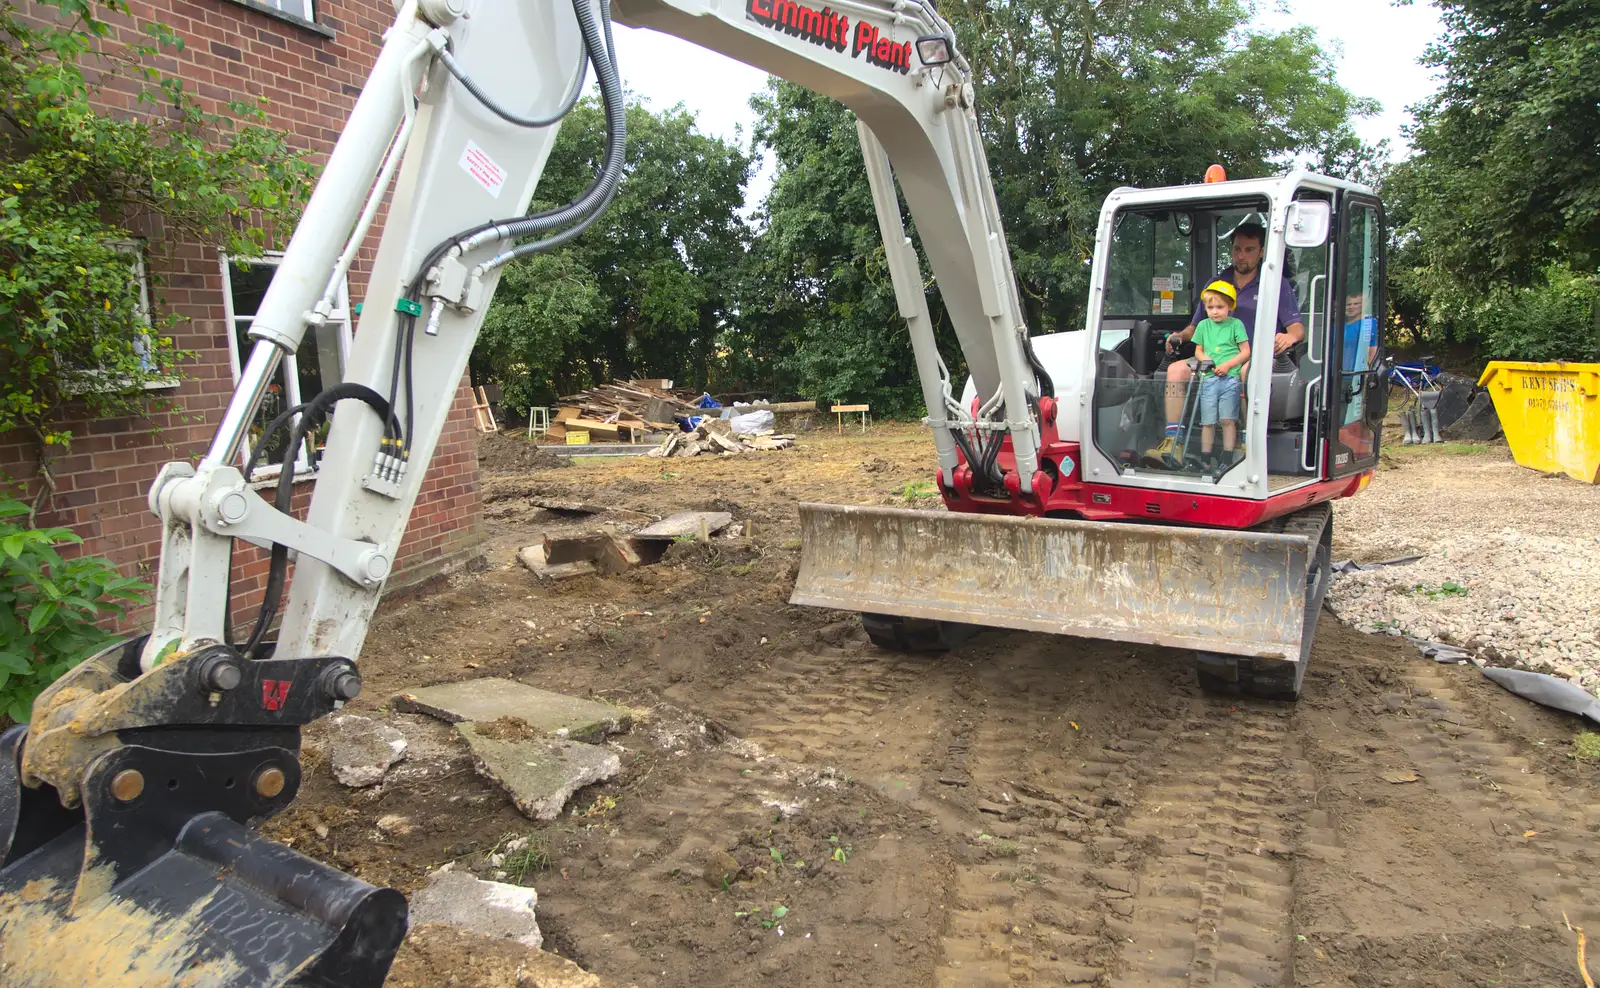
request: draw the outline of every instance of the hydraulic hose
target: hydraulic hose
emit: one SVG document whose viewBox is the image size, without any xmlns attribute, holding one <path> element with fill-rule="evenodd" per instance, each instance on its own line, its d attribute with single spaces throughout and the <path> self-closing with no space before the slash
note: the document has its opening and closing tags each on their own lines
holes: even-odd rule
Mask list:
<svg viewBox="0 0 1600 988">
<path fill-rule="evenodd" d="M 506 121 L 517 126 L 529 128 L 544 128 L 557 123 L 567 115 L 581 96 L 589 62 L 589 52 L 587 46 L 580 50 L 580 57 L 576 72 L 566 94 L 555 112 L 545 117 L 523 117 L 507 110 L 477 84 L 456 60 L 447 48 L 439 51 L 439 57 L 448 70 L 482 105 Z"/>
<path fill-rule="evenodd" d="M 292 509 L 294 465 L 305 436 L 320 424 L 338 401 L 349 399 L 362 400 L 387 423 L 392 419 L 389 403 L 379 394 L 366 386 L 350 382 L 327 389 L 302 406 L 303 414 L 292 428 L 285 449 L 278 479 L 274 507 L 287 517 Z M 249 639 L 241 649 L 242 654 L 255 658 L 266 658 L 270 650 L 265 639 L 278 608 L 287 576 L 288 547 L 274 543 L 271 553 L 267 586 L 256 621 Z M 294 414 L 291 410 L 278 418 L 280 422 Z"/>
<path fill-rule="evenodd" d="M 601 0 L 602 24 L 596 24 L 594 13 L 585 0 L 577 0 L 574 7 L 580 29 L 591 50 L 591 55 L 604 106 L 608 141 L 601 170 L 585 193 L 568 205 L 559 209 L 490 225 L 496 236 L 488 239 L 513 239 L 540 234 L 586 218 L 592 213 L 605 208 L 619 185 L 625 160 L 626 127 L 623 88 L 613 58 L 613 43 L 610 20 L 610 0 Z M 490 230 L 467 239 L 477 240 Z"/>
</svg>

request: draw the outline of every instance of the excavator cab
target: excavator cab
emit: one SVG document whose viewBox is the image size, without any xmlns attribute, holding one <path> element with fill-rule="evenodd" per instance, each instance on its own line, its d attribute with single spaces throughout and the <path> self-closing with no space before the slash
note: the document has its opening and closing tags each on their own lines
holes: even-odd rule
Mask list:
<svg viewBox="0 0 1600 988">
<path fill-rule="evenodd" d="M 1270 501 L 1366 471 L 1375 463 L 1384 402 L 1380 363 L 1384 276 L 1384 222 L 1381 204 L 1369 191 L 1345 182 L 1300 172 L 1283 179 L 1213 183 L 1176 189 L 1122 190 L 1109 197 L 1103 210 L 1086 334 L 1079 355 L 1091 414 L 1083 421 L 1082 456 L 1088 477 L 1117 487 L 1184 492 L 1258 502 L 1271 515 Z M 1202 288 L 1220 277 L 1235 281 L 1253 353 L 1242 376 L 1238 452 L 1215 465 L 1203 458 L 1198 360 L 1192 341 L 1169 349 L 1167 339 L 1206 317 L 1199 298 Z M 1228 527 L 1240 510 L 1197 503 L 1182 520 Z M 1255 265 L 1254 276 L 1236 273 L 1231 262 L 1242 240 L 1242 269 Z M 1180 440 L 1162 453 L 1162 440 L 1175 430 Z M 1223 448 L 1220 428 L 1213 435 L 1212 452 Z"/>
</svg>

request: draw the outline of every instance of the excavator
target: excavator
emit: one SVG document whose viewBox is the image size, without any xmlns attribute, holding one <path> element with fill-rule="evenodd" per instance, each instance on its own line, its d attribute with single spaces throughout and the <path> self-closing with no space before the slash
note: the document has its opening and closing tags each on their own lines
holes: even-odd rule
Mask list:
<svg viewBox="0 0 1600 988">
<path fill-rule="evenodd" d="M 899 308 L 911 337 L 946 511 L 806 504 L 795 602 L 860 612 L 872 639 L 891 648 L 947 647 L 977 627 L 1015 628 L 1192 650 L 1205 688 L 1292 700 L 1299 693 L 1327 575 L 1332 500 L 1358 492 L 1372 477 L 1383 413 L 1384 208 L 1369 188 L 1299 170 L 1282 177 L 1113 192 L 1100 215 L 1084 329 L 1030 337 L 985 157 L 971 70 L 931 0 L 622 0 L 396 0 L 397 16 L 250 328 L 254 347 L 205 457 L 164 466 L 148 492 L 164 531 L 151 629 L 80 664 L 37 698 L 30 722 L 0 734 L 0 980 L 7 986 L 380 986 L 407 928 L 406 900 L 261 837 L 254 827 L 289 806 L 301 784 L 300 729 L 358 696 L 363 641 L 500 273 L 510 261 L 569 243 L 600 218 L 623 176 L 624 93 L 614 57 L 612 21 L 674 35 L 833 97 L 853 111 Z M 1243 381 L 1241 447 L 1225 462 L 1158 448 L 1170 429 L 1194 423 L 1194 377 L 1171 371 L 1191 356 L 1170 334 L 1187 326 L 1197 293 L 1224 265 L 1246 223 L 1262 241 L 1252 358 Z M 333 313 L 338 288 L 385 204 L 388 212 L 343 381 L 262 425 L 256 415 L 280 362 Z M 600 168 L 583 195 L 557 208 L 528 212 L 556 132 L 593 72 L 608 127 Z M 307 515 L 293 517 L 284 484 L 270 504 L 246 482 L 265 448 L 282 449 L 285 465 L 326 424 L 326 445 Z M 267 595 L 249 635 L 236 642 L 226 619 L 235 539 L 271 550 Z M 936 346 L 923 274 L 903 211 L 912 217 L 969 375 L 959 388 Z M 1296 345 L 1273 352 L 1285 310 L 1299 327 Z"/>
</svg>

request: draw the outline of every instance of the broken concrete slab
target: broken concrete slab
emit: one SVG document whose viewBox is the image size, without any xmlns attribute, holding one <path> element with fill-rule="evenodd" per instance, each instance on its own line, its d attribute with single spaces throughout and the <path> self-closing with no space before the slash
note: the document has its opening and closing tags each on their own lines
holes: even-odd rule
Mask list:
<svg viewBox="0 0 1600 988">
<path fill-rule="evenodd" d="M 609 532 L 597 532 L 573 537 L 547 537 L 541 545 L 525 547 L 518 554 L 519 562 L 540 577 L 553 580 L 565 579 L 585 575 L 613 575 L 641 565 L 650 565 L 660 561 L 667 546 L 656 540 L 619 536 Z"/>
<path fill-rule="evenodd" d="M 610 779 L 620 773 L 620 758 L 615 752 L 594 745 L 549 738 L 531 738 L 523 740 L 502 740 L 485 733 L 491 725 L 462 722 L 455 727 L 471 748 L 479 774 L 499 784 L 508 794 L 520 812 L 537 821 L 557 820 L 570 797 L 583 787 Z"/>
<path fill-rule="evenodd" d="M 546 557 L 546 547 L 542 544 L 522 548 L 517 555 L 518 562 L 537 576 L 543 579 L 554 580 L 568 579 L 586 575 L 596 575 L 599 571 L 593 561 L 582 560 L 561 564 L 550 564 Z"/>
<path fill-rule="evenodd" d="M 582 741 L 597 742 L 609 734 L 624 732 L 632 726 L 628 711 L 607 704 L 551 692 L 506 679 L 483 678 L 406 691 L 396 695 L 393 702 L 396 709 L 407 712 L 424 713 L 452 723 L 497 721 L 506 718 L 518 718 L 539 734 Z"/>
<path fill-rule="evenodd" d="M 339 783 L 352 788 L 366 788 L 381 782 L 391 766 L 405 757 L 408 741 L 396 727 L 358 715 L 346 714 L 330 718 L 326 736 L 330 765 Z"/>
<path fill-rule="evenodd" d="M 529 504 L 560 514 L 573 515 L 594 515 L 603 514 L 608 510 L 606 506 L 574 500 L 543 496 L 530 496 L 527 500 Z"/>
<path fill-rule="evenodd" d="M 499 939 L 508 939 L 538 949 L 544 941 L 536 919 L 537 894 L 534 888 L 480 880 L 467 873 L 454 871 L 448 865 L 431 875 L 427 884 L 410 897 L 409 921 L 414 926 L 441 924 L 461 928 Z"/>
<path fill-rule="evenodd" d="M 635 531 L 632 536 L 639 539 L 652 539 L 671 540 L 678 537 L 693 535 L 697 536 L 713 534 L 726 528 L 734 521 L 730 512 L 704 511 L 700 512 L 683 512 L 672 515 L 658 522 Z"/>
</svg>

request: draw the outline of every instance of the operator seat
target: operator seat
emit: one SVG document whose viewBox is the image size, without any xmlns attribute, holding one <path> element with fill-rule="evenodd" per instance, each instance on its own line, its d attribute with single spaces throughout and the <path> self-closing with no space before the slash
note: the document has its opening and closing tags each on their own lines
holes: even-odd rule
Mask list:
<svg viewBox="0 0 1600 988">
<path fill-rule="evenodd" d="M 1306 390 L 1313 377 L 1306 369 L 1307 346 L 1304 340 L 1285 353 L 1274 357 L 1268 408 L 1268 428 L 1281 428 L 1288 422 L 1303 418 Z"/>
</svg>

